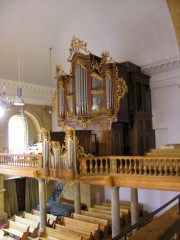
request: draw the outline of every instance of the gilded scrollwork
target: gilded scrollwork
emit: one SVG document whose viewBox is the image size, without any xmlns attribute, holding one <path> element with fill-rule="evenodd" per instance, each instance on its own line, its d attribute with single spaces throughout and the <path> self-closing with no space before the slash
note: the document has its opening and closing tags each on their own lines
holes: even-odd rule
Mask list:
<svg viewBox="0 0 180 240">
<path fill-rule="evenodd" d="M 88 116 L 81 116 L 77 117 L 79 123 L 83 128 L 87 128 L 87 127 L 91 121 L 92 119 L 92 117 Z"/>
<path fill-rule="evenodd" d="M 78 64 L 85 69 L 87 69 L 86 66 L 85 62 L 83 60 L 79 59 L 76 61 L 76 64 Z"/>
<path fill-rule="evenodd" d="M 112 123 L 117 121 L 117 117 L 115 115 L 111 114 L 107 114 L 107 119 L 111 125 Z"/>
<path fill-rule="evenodd" d="M 50 139 L 50 133 L 47 129 L 43 128 L 41 128 L 41 136 L 42 140 L 47 140 L 49 143 Z"/>
<path fill-rule="evenodd" d="M 128 88 L 125 82 L 122 78 L 117 78 L 116 82 L 117 84 L 117 94 L 118 110 L 120 107 L 120 103 L 121 99 L 123 99 L 125 95 L 128 91 Z"/>
<path fill-rule="evenodd" d="M 56 78 L 57 78 L 63 75 L 67 75 L 64 71 L 60 65 L 56 65 Z"/>
<path fill-rule="evenodd" d="M 91 63 L 91 69 L 92 73 L 91 75 L 92 77 L 96 74 L 93 73 L 96 71 L 101 75 L 102 75 L 102 63 L 98 63 L 98 62 L 93 60 Z M 96 76 L 97 78 L 97 73 Z"/>
<path fill-rule="evenodd" d="M 112 74 L 110 71 L 105 71 L 105 78 L 109 80 L 113 81 Z"/>
<path fill-rule="evenodd" d="M 118 75 L 118 69 L 116 66 L 116 78 L 117 76 L 116 80 L 116 84 L 117 98 L 118 107 L 117 105 L 118 110 L 120 107 L 120 104 L 121 98 L 122 100 L 128 91 L 128 88 L 126 83 L 123 78 L 119 78 Z"/>
<path fill-rule="evenodd" d="M 64 126 L 65 122 L 65 119 L 63 118 L 59 118 L 58 121 L 58 125 L 60 126 Z"/>
<path fill-rule="evenodd" d="M 104 51 L 104 52 L 101 53 L 101 58 L 102 56 L 101 62 L 102 64 L 107 63 L 114 63 L 115 62 L 112 58 L 112 56 L 111 58 L 109 52 Z"/>
<path fill-rule="evenodd" d="M 81 52 L 85 54 L 90 54 L 89 50 L 87 48 L 87 43 L 86 43 L 78 38 L 74 36 L 73 36 L 69 50 L 70 51 L 70 55 L 68 59 L 68 61 L 71 61 L 73 56 L 76 52 Z"/>
</svg>

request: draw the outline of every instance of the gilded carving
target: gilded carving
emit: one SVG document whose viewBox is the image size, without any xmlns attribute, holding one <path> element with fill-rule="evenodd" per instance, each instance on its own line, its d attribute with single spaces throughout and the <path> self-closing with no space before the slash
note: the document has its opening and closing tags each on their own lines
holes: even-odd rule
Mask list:
<svg viewBox="0 0 180 240">
<path fill-rule="evenodd" d="M 112 114 L 108 114 L 107 116 L 107 120 L 108 120 L 111 125 L 112 123 L 117 121 L 117 117 L 116 116 Z"/>
<path fill-rule="evenodd" d="M 65 119 L 63 118 L 59 118 L 58 121 L 58 125 L 60 126 L 64 126 L 65 122 Z"/>
<path fill-rule="evenodd" d="M 117 77 L 116 82 L 117 96 L 118 110 L 120 107 L 120 103 L 121 99 L 123 99 L 125 95 L 128 91 L 128 88 L 125 81 L 124 82 L 123 78 L 119 78 L 118 75 L 118 70 L 116 67 L 116 75 Z"/>
<path fill-rule="evenodd" d="M 93 77 L 97 77 L 98 75 L 93 72 L 97 71 L 101 76 L 102 72 L 102 63 L 100 63 L 96 62 L 98 61 L 94 62 L 94 59 L 91 63 L 91 69 L 92 73 L 91 76 Z"/>
<path fill-rule="evenodd" d="M 104 51 L 104 52 L 101 53 L 101 58 L 102 56 L 101 62 L 102 64 L 107 63 L 114 63 L 115 62 L 112 58 L 112 56 L 111 58 L 109 52 Z"/>
<path fill-rule="evenodd" d="M 45 140 L 50 141 L 50 132 L 44 128 L 41 128 L 41 136 L 42 140 Z"/>
<path fill-rule="evenodd" d="M 78 38 L 74 36 L 73 36 L 69 50 L 70 51 L 70 55 L 68 59 L 68 61 L 71 61 L 73 56 L 76 52 L 81 52 L 85 54 L 89 54 L 90 53 L 88 49 L 87 48 L 87 43 L 86 43 Z"/>
<path fill-rule="evenodd" d="M 62 75 L 66 75 L 66 74 L 60 65 L 57 65 L 56 68 L 56 78 L 60 77 Z"/>
<path fill-rule="evenodd" d="M 77 117 L 79 123 L 83 128 L 87 128 L 87 127 L 91 121 L 92 119 L 92 117 L 88 116 L 81 116 Z"/>
<path fill-rule="evenodd" d="M 76 146 L 77 152 L 76 150 L 77 157 L 82 157 L 83 156 L 87 157 L 90 156 L 94 156 L 88 153 L 87 155 L 86 152 L 85 154 L 84 147 L 79 145 L 79 141 L 77 137 L 76 138 Z"/>
<path fill-rule="evenodd" d="M 103 94 L 104 92 L 104 90 L 102 89 L 98 89 L 96 90 L 91 90 L 91 94 Z"/>
<path fill-rule="evenodd" d="M 79 58 L 76 62 L 76 64 L 78 64 L 85 69 L 86 69 L 86 66 L 84 61 L 80 59 Z"/>
<path fill-rule="evenodd" d="M 107 80 L 111 80 L 112 81 L 113 80 L 112 75 L 113 74 L 109 71 L 106 71 L 105 73 L 105 77 Z"/>
</svg>

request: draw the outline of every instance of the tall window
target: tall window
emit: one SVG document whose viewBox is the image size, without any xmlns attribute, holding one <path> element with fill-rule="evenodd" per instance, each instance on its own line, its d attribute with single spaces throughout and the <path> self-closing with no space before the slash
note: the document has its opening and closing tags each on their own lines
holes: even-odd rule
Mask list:
<svg viewBox="0 0 180 240">
<path fill-rule="evenodd" d="M 27 152 L 27 144 L 28 128 L 27 123 L 25 118 L 19 115 L 13 115 L 10 119 L 8 124 L 9 136 L 9 153 L 18 153 L 22 154 Z"/>
</svg>

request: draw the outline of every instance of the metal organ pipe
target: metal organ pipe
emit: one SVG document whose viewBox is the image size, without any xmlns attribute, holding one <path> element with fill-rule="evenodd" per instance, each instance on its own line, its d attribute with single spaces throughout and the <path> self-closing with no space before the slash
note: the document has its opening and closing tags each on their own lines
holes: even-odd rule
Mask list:
<svg viewBox="0 0 180 240">
<path fill-rule="evenodd" d="M 87 72 L 85 69 L 85 113 L 87 113 L 88 107 L 88 102 L 87 89 Z"/>
<path fill-rule="evenodd" d="M 76 65 L 75 76 L 75 83 L 76 97 L 75 95 L 76 103 L 76 113 L 79 114 L 86 114 L 87 112 L 88 107 L 87 90 L 87 73 L 86 69 L 79 64 Z"/>
</svg>

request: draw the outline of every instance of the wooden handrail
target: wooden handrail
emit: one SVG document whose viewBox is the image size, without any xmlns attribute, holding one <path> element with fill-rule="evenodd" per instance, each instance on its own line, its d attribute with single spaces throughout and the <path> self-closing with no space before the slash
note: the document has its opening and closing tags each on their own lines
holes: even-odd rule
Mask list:
<svg viewBox="0 0 180 240">
<path fill-rule="evenodd" d="M 180 212 L 180 194 L 178 195 L 163 205 L 153 212 L 149 214 L 142 219 L 138 221 L 138 222 L 131 226 L 123 232 L 112 239 L 114 240 L 118 240 L 122 238 L 126 240 L 127 239 L 126 236 L 135 229 L 140 229 L 143 224 L 153 217 L 158 213 L 163 210 L 167 207 L 172 203 L 178 199 L 178 211 L 177 213 L 179 216 Z M 170 218 L 168 215 L 168 219 Z M 171 225 L 171 220 L 170 223 Z M 174 217 L 174 214 L 173 215 Z"/>
<path fill-rule="evenodd" d="M 43 159 L 42 154 L 0 154 L 0 165 L 16 166 L 21 167 L 41 168 L 43 167 L 42 162 Z"/>
<path fill-rule="evenodd" d="M 112 156 L 91 156 L 79 157 L 76 164 L 77 168 L 76 167 L 77 172 L 74 173 L 75 169 L 61 169 L 60 163 L 57 169 L 52 169 L 50 162 L 48 166 L 43 166 L 43 158 L 42 154 L 0 154 L 0 166 L 6 167 L 30 168 L 34 168 L 39 170 L 38 174 L 43 175 L 47 177 L 67 178 L 68 171 L 70 175 L 69 177 L 73 180 L 75 176 L 82 177 L 95 176 L 99 177 L 108 176 L 124 176 L 128 175 L 139 176 L 161 176 L 180 177 L 180 157 L 176 156 Z M 70 174 L 71 170 L 73 172 Z M 43 170 L 46 169 L 46 171 Z"/>
<path fill-rule="evenodd" d="M 170 175 L 171 176 L 180 176 L 180 157 L 168 156 L 169 157 L 161 156 L 96 156 L 90 157 L 78 157 L 79 165 L 79 175 L 82 176 L 94 175 L 117 174 L 150 175 L 166 176 Z"/>
</svg>

